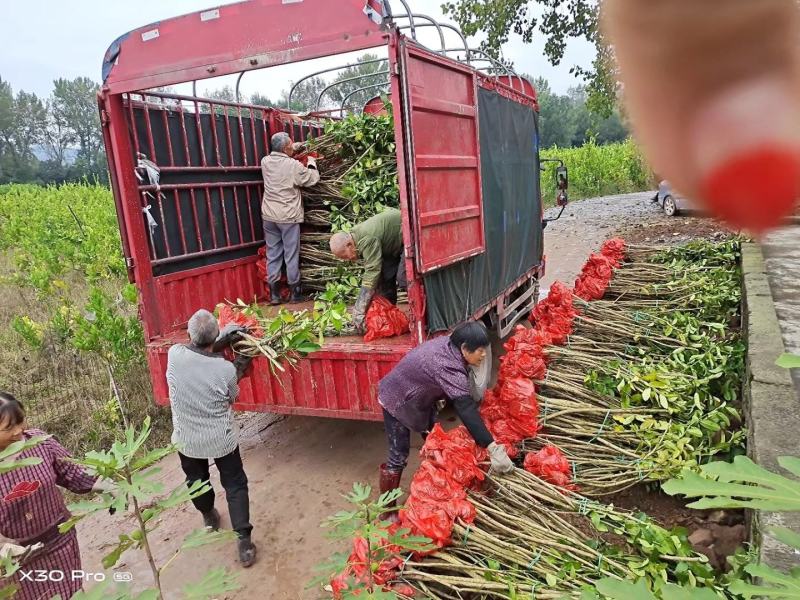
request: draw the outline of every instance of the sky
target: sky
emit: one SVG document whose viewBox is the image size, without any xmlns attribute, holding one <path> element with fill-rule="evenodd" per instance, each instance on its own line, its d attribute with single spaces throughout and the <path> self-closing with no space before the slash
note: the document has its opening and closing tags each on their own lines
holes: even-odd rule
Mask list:
<svg viewBox="0 0 800 600">
<path fill-rule="evenodd" d="M 22 89 L 46 98 L 51 93 L 53 80 L 59 77 L 72 78 L 85 75 L 99 82 L 101 59 L 110 42 L 123 33 L 162 19 L 232 3 L 227 1 L 214 4 L 205 0 L 12 0 L 7 2 L 0 25 L 0 37 L 3 41 L 0 53 L 0 77 L 9 82 L 15 91 Z M 580 83 L 568 73 L 572 65 L 589 66 L 594 55 L 593 45 L 581 40 L 571 40 L 563 63 L 556 67 L 550 65 L 543 53 L 544 42 L 541 38 L 525 45 L 519 37 L 513 37 L 503 49 L 505 57 L 513 61 L 516 71 L 547 78 L 553 91 L 563 94 L 569 87 Z M 249 73 L 242 78 L 242 92 L 246 97 L 255 92 L 277 99 L 283 89 L 309 72 L 352 61 L 352 57 L 339 57 L 309 63 L 287 65 Z M 412 10 L 448 22 L 441 10 L 442 0 L 407 0 Z M 234 83 L 229 77 L 198 82 L 198 92 Z M 430 46 L 438 45 L 438 38 L 434 28 L 419 30 L 419 41 Z M 402 6 L 398 0 L 393 0 L 391 4 L 396 14 Z"/>
</svg>

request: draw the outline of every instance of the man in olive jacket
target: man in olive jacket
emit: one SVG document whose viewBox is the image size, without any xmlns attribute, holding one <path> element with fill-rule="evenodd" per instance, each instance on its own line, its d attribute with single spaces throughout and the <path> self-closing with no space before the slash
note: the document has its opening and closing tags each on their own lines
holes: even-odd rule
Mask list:
<svg viewBox="0 0 800 600">
<path fill-rule="evenodd" d="M 361 259 L 365 268 L 362 280 L 360 293 L 353 310 L 353 321 L 359 334 L 364 332 L 366 312 L 375 293 L 380 293 L 395 305 L 397 301 L 397 290 L 407 288 L 400 210 L 394 208 L 388 208 L 380 213 L 353 227 L 350 232 L 340 232 L 333 235 L 330 240 L 331 251 L 338 259 L 350 261 Z"/>
</svg>

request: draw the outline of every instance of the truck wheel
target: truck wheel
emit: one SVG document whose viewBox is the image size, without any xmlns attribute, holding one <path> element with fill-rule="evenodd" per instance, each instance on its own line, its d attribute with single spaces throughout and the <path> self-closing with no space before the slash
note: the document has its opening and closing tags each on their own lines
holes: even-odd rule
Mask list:
<svg viewBox="0 0 800 600">
<path fill-rule="evenodd" d="M 663 210 L 666 216 L 671 217 L 677 215 L 678 212 L 676 204 L 673 197 L 671 195 L 667 195 L 664 199 L 663 204 Z"/>
</svg>

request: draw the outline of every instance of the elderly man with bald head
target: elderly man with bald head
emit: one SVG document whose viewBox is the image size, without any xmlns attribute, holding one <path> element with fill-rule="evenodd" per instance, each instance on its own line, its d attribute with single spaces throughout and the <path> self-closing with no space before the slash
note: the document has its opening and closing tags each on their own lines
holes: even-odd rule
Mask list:
<svg viewBox="0 0 800 600">
<path fill-rule="evenodd" d="M 272 305 L 281 303 L 279 284 L 284 261 L 286 265 L 287 278 L 292 302 L 302 301 L 301 275 L 299 266 L 300 248 L 300 225 L 304 220 L 304 211 L 300 188 L 317 185 L 320 177 L 314 156 L 307 156 L 307 167 L 293 157 L 299 147 L 286 132 L 278 132 L 271 137 L 271 153 L 263 158 L 261 162 L 264 190 L 261 208 L 265 239 L 267 246 L 267 275 Z"/>
<path fill-rule="evenodd" d="M 242 328 L 230 324 L 220 333 L 217 320 L 209 311 L 200 309 L 190 318 L 188 324 L 189 344 L 175 344 L 169 349 L 166 375 L 169 391 L 173 425 L 172 443 L 179 447 L 179 458 L 188 486 L 200 481 L 209 482 L 209 462 L 213 461 L 217 468 L 226 496 L 232 528 L 238 535 L 238 559 L 244 567 L 249 567 L 255 560 L 256 549 L 251 540 L 252 527 L 249 517 L 249 502 L 248 481 L 244 471 L 238 445 L 238 425 L 234 418 L 232 406 L 239 394 L 238 383 L 249 365 L 249 359 L 240 355 L 233 363 L 217 352 L 236 340 Z M 210 489 L 192 500 L 195 507 L 201 512 L 205 526 L 210 529 L 219 529 L 220 515 L 214 507 L 215 492 Z"/>
<path fill-rule="evenodd" d="M 350 232 L 340 232 L 333 235 L 330 240 L 331 251 L 339 259 L 349 261 L 359 260 L 363 263 L 364 269 L 359 296 L 353 309 L 353 321 L 358 333 L 363 333 L 365 328 L 365 315 L 373 296 L 378 292 L 396 305 L 398 288 L 406 290 L 407 282 L 403 250 L 404 246 L 401 225 L 401 212 L 395 208 L 388 208 L 380 213 L 353 227 Z"/>
</svg>

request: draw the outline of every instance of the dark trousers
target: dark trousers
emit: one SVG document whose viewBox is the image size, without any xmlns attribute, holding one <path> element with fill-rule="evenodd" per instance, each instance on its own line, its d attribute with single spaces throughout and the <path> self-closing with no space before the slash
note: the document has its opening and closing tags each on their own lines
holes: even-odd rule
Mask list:
<svg viewBox="0 0 800 600">
<path fill-rule="evenodd" d="M 269 284 L 276 284 L 280 279 L 284 262 L 286 263 L 287 282 L 290 287 L 299 284 L 301 276 L 299 267 L 300 247 L 300 225 L 296 223 L 279 223 L 264 221 L 263 224 L 265 240 L 267 245 L 267 276 Z"/>
<path fill-rule="evenodd" d="M 248 482 L 243 466 L 238 446 L 232 453 L 213 460 L 219 472 L 222 485 L 225 490 L 229 512 L 233 530 L 241 537 L 249 537 L 253 528 L 250 522 Z M 191 485 L 196 481 L 210 482 L 209 459 L 191 458 L 179 453 L 180 462 L 186 477 L 187 484 Z M 195 508 L 202 513 L 207 513 L 214 508 L 215 493 L 212 489 L 201 495 L 192 499 Z"/>
<path fill-rule="evenodd" d="M 396 304 L 397 300 L 397 292 L 398 288 L 403 290 L 407 289 L 407 280 L 405 264 L 405 257 L 403 253 L 398 257 L 388 257 L 382 261 L 381 278 L 377 292 L 387 298 L 392 304 Z"/>
<path fill-rule="evenodd" d="M 388 454 L 386 464 L 386 468 L 393 471 L 403 471 L 406 467 L 410 451 L 410 440 L 411 430 L 384 409 L 382 410 L 388 445 Z M 427 431 L 421 433 L 422 439 L 425 440 L 436 419 L 436 410 L 434 406 L 431 414 L 429 427 Z"/>
</svg>

